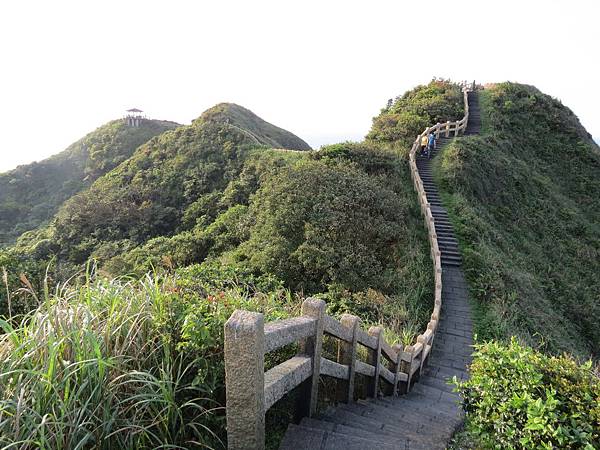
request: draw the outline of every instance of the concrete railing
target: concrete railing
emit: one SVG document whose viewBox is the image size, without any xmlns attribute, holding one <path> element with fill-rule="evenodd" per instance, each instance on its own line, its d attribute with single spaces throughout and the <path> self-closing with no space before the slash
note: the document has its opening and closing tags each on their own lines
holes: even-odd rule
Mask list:
<svg viewBox="0 0 600 450">
<path fill-rule="evenodd" d="M 301 316 L 264 324 L 263 314 L 237 310 L 225 324 L 225 355 L 228 445 L 230 449 L 264 449 L 265 413 L 271 406 L 296 387 L 301 387 L 298 417 L 312 416 L 316 411 L 320 375 L 339 379 L 338 389 L 339 401 L 350 402 L 354 400 L 356 373 L 368 377 L 367 396 L 376 397 L 382 392 L 388 395 L 397 395 L 400 390 L 407 391 L 414 376 L 420 373 L 431 350 L 435 331 L 438 323 L 439 309 L 433 315 L 426 332 L 419 336 L 415 345 L 404 347 L 398 344 L 392 346 L 384 339 L 381 327 L 372 327 L 366 332 L 360 326 L 360 318 L 345 313 L 339 321 L 325 313 L 326 305 L 323 300 L 308 298 L 303 303 Z M 294 343 L 299 343 L 299 354 L 264 373 L 264 355 Z M 337 339 L 337 357 L 335 361 L 323 357 L 322 346 L 324 334 Z M 366 351 L 366 360 L 362 361 L 358 356 L 362 346 Z"/>
<path fill-rule="evenodd" d="M 385 340 L 381 327 L 372 327 L 365 331 L 360 327 L 360 318 L 345 313 L 339 321 L 325 313 L 326 305 L 323 300 L 308 298 L 303 302 L 301 316 L 267 323 L 261 313 L 236 310 L 225 324 L 225 356 L 227 433 L 229 449 L 263 449 L 265 444 L 265 415 L 267 410 L 293 389 L 300 387 L 297 417 L 310 417 L 316 413 L 320 376 L 327 376 L 338 380 L 338 401 L 353 402 L 355 395 L 355 378 L 358 373 L 367 378 L 367 396 L 392 395 L 409 391 L 413 380 L 421 373 L 430 353 L 440 317 L 442 296 L 442 274 L 441 257 L 432 214 L 416 164 L 416 153 L 422 136 L 434 131 L 436 135 L 455 136 L 466 129 L 468 118 L 467 87 L 463 89 L 465 101 L 465 116 L 459 121 L 433 125 L 418 136 L 410 152 L 410 170 L 428 231 L 434 270 L 435 294 L 433 311 L 425 332 L 417 337 L 415 345 L 391 345 Z M 300 345 L 296 356 L 264 372 L 264 355 L 295 343 Z M 322 349 L 325 334 L 337 340 L 337 356 L 335 361 L 325 358 Z M 359 358 L 359 354 L 367 354 L 364 361 Z"/>
</svg>

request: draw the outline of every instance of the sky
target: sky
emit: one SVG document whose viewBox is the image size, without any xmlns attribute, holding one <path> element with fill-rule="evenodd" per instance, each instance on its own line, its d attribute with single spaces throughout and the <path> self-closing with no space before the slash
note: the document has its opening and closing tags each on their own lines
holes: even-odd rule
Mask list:
<svg viewBox="0 0 600 450">
<path fill-rule="evenodd" d="M 46 1 L 0 1 L 0 172 L 55 154 L 107 121 L 121 117 L 126 109 L 139 107 L 151 118 L 172 120 L 186 125 L 217 102 L 235 102 L 248 108 L 266 120 L 293 132 L 314 146 L 362 138 L 368 132 L 373 118 L 389 99 L 435 77 L 486 82 L 512 81 L 531 84 L 567 104 L 596 138 L 600 137 L 599 86 L 600 3 L 596 0 L 442 1 L 356 1 L 348 0 L 256 1 L 110 0 Z"/>
</svg>

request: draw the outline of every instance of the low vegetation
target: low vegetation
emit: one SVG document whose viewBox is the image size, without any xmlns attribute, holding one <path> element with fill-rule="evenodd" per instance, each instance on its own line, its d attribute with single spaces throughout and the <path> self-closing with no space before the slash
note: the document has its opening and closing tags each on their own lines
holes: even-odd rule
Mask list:
<svg viewBox="0 0 600 450">
<path fill-rule="evenodd" d="M 554 353 L 567 352 L 584 357 L 600 355 L 600 192 L 600 152 L 571 111 L 556 100 L 529 86 L 503 82 L 480 92 L 484 130 L 481 136 L 464 137 L 451 143 L 437 160 L 436 174 L 461 244 L 465 268 L 474 297 L 478 300 L 478 334 L 481 339 L 507 339 L 514 334 L 527 344 Z"/>
<path fill-rule="evenodd" d="M 90 281 L 78 286 L 62 286 L 56 294 L 38 300 L 31 291 L 32 301 L 40 300 L 39 307 L 18 320 L 0 322 L 4 333 L 0 338 L 0 445 L 4 448 L 56 448 L 66 449 L 89 448 L 102 449 L 222 447 L 224 439 L 224 374 L 222 352 L 224 322 L 236 308 L 263 312 L 268 320 L 283 318 L 299 303 L 273 277 L 257 277 L 234 268 L 221 268 L 192 266 L 167 276 L 147 276 L 139 281 L 123 279 L 103 280 L 88 274 Z"/>
<path fill-rule="evenodd" d="M 430 84 L 420 86 L 407 92 L 401 96 L 388 100 L 388 104 L 383 108 L 378 116 L 373 119 L 373 125 L 366 139 L 394 148 L 406 157 L 415 137 L 432 124 L 458 120 L 464 116 L 463 93 L 458 85 L 447 81 L 434 79 Z"/>
<path fill-rule="evenodd" d="M 90 186 L 93 181 L 105 174 L 130 157 L 136 148 L 153 137 L 177 126 L 174 122 L 150 120 L 143 121 L 139 127 L 129 127 L 121 120 L 115 120 L 104 125 L 73 144 L 62 152 L 43 161 L 17 167 L 16 169 L 0 174 L 0 248 L 12 244 L 18 236 L 27 231 L 35 229 L 46 224 L 55 214 L 64 201 Z"/>
<path fill-rule="evenodd" d="M 474 361 L 470 369 L 471 377 L 468 381 L 457 383 L 464 400 L 467 414 L 467 426 L 462 438 L 470 442 L 469 447 L 496 449 L 545 449 L 562 448 L 591 450 L 600 447 L 600 380 L 593 374 L 591 361 L 581 366 L 569 356 L 548 356 L 518 343 L 515 338 L 509 344 L 491 343 L 477 346 Z"/>
</svg>

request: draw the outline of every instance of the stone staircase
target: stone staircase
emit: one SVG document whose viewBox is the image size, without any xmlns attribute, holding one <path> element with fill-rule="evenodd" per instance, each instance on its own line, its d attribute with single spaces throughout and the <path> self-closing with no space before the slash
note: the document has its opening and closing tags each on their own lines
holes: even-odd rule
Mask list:
<svg viewBox="0 0 600 450">
<path fill-rule="evenodd" d="M 291 424 L 280 446 L 281 450 L 319 449 L 324 450 L 383 450 L 402 449 L 407 450 L 444 449 L 458 426 L 462 423 L 463 413 L 460 398 L 447 383 L 450 378 L 465 379 L 472 349 L 472 327 L 467 286 L 461 266 L 462 261 L 458 245 L 447 213 L 441 202 L 431 171 L 431 160 L 425 157 L 417 157 L 417 165 L 432 212 L 441 255 L 442 269 L 442 310 L 438 329 L 428 363 L 407 394 L 396 396 L 372 398 L 347 404 L 341 404 L 313 418 L 305 418 L 297 425 Z M 477 92 L 468 92 L 468 101 L 470 114 L 465 134 L 478 134 L 481 126 Z M 452 138 L 440 137 L 436 150 L 431 154 L 432 159 Z"/>
</svg>

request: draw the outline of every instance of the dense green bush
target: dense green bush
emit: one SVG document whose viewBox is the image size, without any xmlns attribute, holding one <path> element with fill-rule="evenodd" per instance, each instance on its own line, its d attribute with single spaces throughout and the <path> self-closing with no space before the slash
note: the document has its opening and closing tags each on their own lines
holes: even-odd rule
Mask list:
<svg viewBox="0 0 600 450">
<path fill-rule="evenodd" d="M 498 449 L 542 449 L 563 448 L 592 450 L 600 447 L 600 380 L 591 372 L 591 362 L 579 366 L 570 356 L 551 357 L 521 345 L 514 339 L 507 345 L 493 342 L 477 346 L 474 361 L 470 368 L 471 377 L 468 381 L 458 383 L 459 389 L 464 398 L 467 415 L 467 432 L 474 436 L 480 447 Z"/>
<path fill-rule="evenodd" d="M 256 194 L 250 207 L 250 213 L 255 219 L 249 239 L 240 250 L 250 265 L 262 271 L 274 273 L 288 282 L 294 288 L 303 287 L 310 292 L 322 289 L 329 283 L 338 282 L 346 286 L 361 290 L 371 286 L 382 286 L 386 284 L 387 270 L 392 267 L 395 246 L 405 232 L 407 202 L 388 187 L 394 182 L 385 183 L 350 165 L 315 161 L 307 161 L 281 171 L 265 183 Z"/>
<path fill-rule="evenodd" d="M 464 114 L 464 106 L 463 95 L 459 86 L 448 81 L 434 79 L 429 84 L 419 86 L 390 102 L 373 121 L 372 128 L 367 136 L 368 140 L 390 145 L 406 154 L 414 141 L 415 137 L 427 127 L 439 122 L 453 121 L 462 118 Z"/>
</svg>

